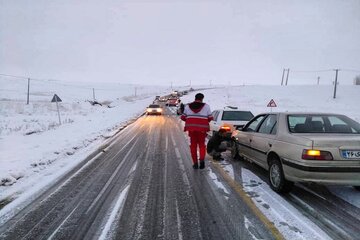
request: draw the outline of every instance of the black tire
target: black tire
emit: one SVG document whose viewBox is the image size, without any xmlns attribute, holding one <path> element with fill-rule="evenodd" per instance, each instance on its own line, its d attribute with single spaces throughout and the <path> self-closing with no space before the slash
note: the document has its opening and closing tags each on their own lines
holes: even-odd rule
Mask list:
<svg viewBox="0 0 360 240">
<path fill-rule="evenodd" d="M 294 183 L 285 179 L 281 162 L 280 161 L 277 157 L 272 157 L 269 162 L 269 182 L 270 186 L 275 192 L 280 193 L 286 193 L 290 192 L 294 184 Z"/>
<path fill-rule="evenodd" d="M 356 190 L 360 191 L 360 186 L 353 186 Z"/>
<path fill-rule="evenodd" d="M 233 140 L 231 140 L 231 155 L 232 159 L 236 160 L 240 159 L 240 156 L 238 152 L 238 147 L 237 143 Z"/>
</svg>

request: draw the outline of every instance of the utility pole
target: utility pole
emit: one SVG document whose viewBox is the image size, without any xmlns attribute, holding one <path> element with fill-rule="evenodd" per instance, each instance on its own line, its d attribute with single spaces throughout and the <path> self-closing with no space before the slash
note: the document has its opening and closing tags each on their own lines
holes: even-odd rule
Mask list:
<svg viewBox="0 0 360 240">
<path fill-rule="evenodd" d="M 28 85 L 27 98 L 27 106 L 29 103 L 29 96 L 30 82 L 30 78 L 28 78 Z"/>
<path fill-rule="evenodd" d="M 339 69 L 334 69 L 335 73 L 336 71 L 334 86 L 334 93 L 333 97 L 335 100 L 336 96 L 337 83 L 338 73 Z"/>
<path fill-rule="evenodd" d="M 287 71 L 286 84 L 285 84 L 287 87 L 288 83 L 289 73 L 290 69 L 288 67 Z"/>
<path fill-rule="evenodd" d="M 208 81 L 210 82 L 210 86 L 212 86 L 212 80 Z"/>
<path fill-rule="evenodd" d="M 135 98 L 137 95 L 137 87 L 135 87 Z"/>
<path fill-rule="evenodd" d="M 282 78 L 281 83 L 281 87 L 283 84 L 285 72 L 285 69 L 283 69 Z"/>
<path fill-rule="evenodd" d="M 318 76 L 317 81 L 317 85 L 319 85 L 320 80 L 320 76 Z"/>
<path fill-rule="evenodd" d="M 95 101 L 95 91 L 93 87 L 93 101 Z"/>
</svg>

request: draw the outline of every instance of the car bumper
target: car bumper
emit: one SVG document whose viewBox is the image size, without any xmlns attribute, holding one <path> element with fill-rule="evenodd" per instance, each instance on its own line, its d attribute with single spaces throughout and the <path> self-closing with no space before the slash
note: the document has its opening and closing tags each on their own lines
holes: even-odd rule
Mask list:
<svg viewBox="0 0 360 240">
<path fill-rule="evenodd" d="M 322 162 L 316 161 L 316 164 L 311 164 L 302 162 L 298 162 L 285 159 L 282 159 L 283 167 L 285 178 L 291 181 L 298 182 L 311 182 L 327 184 L 336 185 L 347 185 L 360 186 L 360 161 L 340 161 Z"/>
</svg>

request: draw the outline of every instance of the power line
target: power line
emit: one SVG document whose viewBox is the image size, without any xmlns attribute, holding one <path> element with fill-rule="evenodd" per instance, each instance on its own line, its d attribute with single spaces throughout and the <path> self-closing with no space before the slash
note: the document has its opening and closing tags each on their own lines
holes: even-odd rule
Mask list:
<svg viewBox="0 0 360 240">
<path fill-rule="evenodd" d="M 1 74 L 0 72 L 0 76 L 12 77 L 17 78 L 24 79 L 28 79 L 28 77 L 20 76 L 11 75 L 7 74 Z"/>
<path fill-rule="evenodd" d="M 353 72 L 359 72 L 360 74 L 360 70 L 350 69 L 341 69 L 342 71 Z"/>
<path fill-rule="evenodd" d="M 90 84 L 89 84 L 90 86 L 88 87 L 80 86 L 73 84 L 67 82 L 62 80 L 56 79 L 44 79 L 28 77 L 15 75 L 7 74 L 0 73 L 0 76 L 13 77 L 13 78 L 24 79 L 26 80 L 31 79 L 31 81 L 32 81 L 51 82 L 53 84 L 61 85 L 63 86 L 81 89 L 85 89 L 90 90 L 94 89 L 94 87 L 89 87 L 92 85 Z M 95 88 L 95 90 L 100 91 L 117 91 L 120 89 L 113 88 L 109 89 L 101 88 Z"/>
<path fill-rule="evenodd" d="M 319 72 L 329 72 L 334 70 L 332 69 L 325 69 L 321 70 L 292 70 L 292 72 L 300 72 L 298 73 L 305 72 L 303 73 L 310 72 L 316 72 L 314 73 Z"/>
</svg>

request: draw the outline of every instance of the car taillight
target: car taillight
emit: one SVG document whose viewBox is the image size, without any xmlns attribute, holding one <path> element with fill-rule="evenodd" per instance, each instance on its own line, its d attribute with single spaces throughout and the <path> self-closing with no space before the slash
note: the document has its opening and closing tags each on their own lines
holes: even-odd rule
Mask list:
<svg viewBox="0 0 360 240">
<path fill-rule="evenodd" d="M 333 157 L 331 153 L 327 151 L 323 151 L 310 149 L 304 149 L 302 153 L 302 159 L 309 160 L 333 160 Z"/>
<path fill-rule="evenodd" d="M 224 129 L 226 131 L 231 131 L 231 127 L 227 126 L 221 126 L 220 129 Z"/>
</svg>

